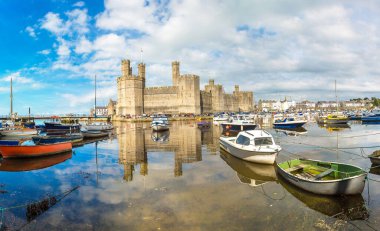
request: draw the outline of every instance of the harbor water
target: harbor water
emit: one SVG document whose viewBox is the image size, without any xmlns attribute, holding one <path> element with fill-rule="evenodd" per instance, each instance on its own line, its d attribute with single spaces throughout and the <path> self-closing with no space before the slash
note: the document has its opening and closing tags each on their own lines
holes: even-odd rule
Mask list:
<svg viewBox="0 0 380 231">
<path fill-rule="evenodd" d="M 273 136 L 282 149 L 278 157 L 278 162 L 300 157 L 341 162 L 359 166 L 370 171 L 363 194 L 354 196 L 326 197 L 306 192 L 296 188 L 277 176 L 274 166 L 254 164 L 237 159 L 219 149 L 219 138 L 222 134 L 219 126 L 212 126 L 208 129 L 200 130 L 194 121 L 179 121 L 171 123 L 169 131 L 163 132 L 153 132 L 148 123 L 116 123 L 113 135 L 103 140 L 94 140 L 73 149 L 71 153 L 40 159 L 2 161 L 0 167 L 0 188 L 1 224 L 3 229 L 20 230 L 380 230 L 380 168 L 374 167 L 366 156 L 380 149 L 380 125 L 363 125 L 357 122 L 343 127 L 321 127 L 314 123 L 307 123 L 302 130 L 291 131 L 266 128 Z"/>
</svg>

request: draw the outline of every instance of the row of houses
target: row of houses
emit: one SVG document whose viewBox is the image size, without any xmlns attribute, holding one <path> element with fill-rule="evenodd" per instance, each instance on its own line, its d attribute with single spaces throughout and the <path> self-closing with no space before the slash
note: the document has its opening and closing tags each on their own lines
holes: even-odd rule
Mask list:
<svg viewBox="0 0 380 231">
<path fill-rule="evenodd" d="M 291 100 L 283 99 L 285 100 L 259 100 L 258 104 L 256 109 L 261 112 L 286 111 L 314 111 L 318 110 L 325 111 L 331 111 L 336 109 L 337 105 L 336 101 L 322 101 L 314 102 L 306 100 L 304 101 L 298 102 Z M 368 109 L 372 107 L 372 100 L 361 100 L 359 101 L 346 101 L 338 102 L 338 107 L 342 110 L 363 110 Z M 116 101 L 110 100 L 106 106 L 96 106 L 96 116 L 101 117 L 109 117 L 116 113 Z M 94 115 L 94 110 L 93 107 L 90 111 L 90 115 Z"/>
<path fill-rule="evenodd" d="M 290 110 L 305 111 L 313 111 L 317 110 L 328 111 L 334 110 L 338 107 L 342 110 L 361 110 L 368 109 L 372 107 L 372 101 L 370 100 L 350 101 L 346 101 L 338 102 L 338 105 L 336 101 L 324 101 L 312 102 L 307 100 L 299 102 L 293 101 L 289 101 L 286 99 L 284 100 L 259 100 L 258 105 L 258 110 L 266 112 L 273 111 L 286 111 Z"/>
</svg>

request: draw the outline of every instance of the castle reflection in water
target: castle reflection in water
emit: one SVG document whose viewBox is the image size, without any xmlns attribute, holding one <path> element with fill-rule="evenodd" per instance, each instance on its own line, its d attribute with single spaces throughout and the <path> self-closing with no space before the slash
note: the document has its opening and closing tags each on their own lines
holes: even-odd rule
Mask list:
<svg viewBox="0 0 380 231">
<path fill-rule="evenodd" d="M 140 169 L 140 175 L 148 175 L 149 169 L 148 157 L 149 153 L 157 152 L 159 153 L 170 152 L 174 153 L 174 165 L 173 174 L 177 177 L 183 174 L 182 165 L 195 162 L 202 160 L 202 144 L 208 151 L 208 153 L 216 154 L 219 149 L 219 143 L 220 131 L 219 127 L 213 127 L 207 130 L 202 131 L 198 129 L 195 122 L 180 121 L 171 123 L 169 132 L 153 132 L 148 123 L 126 123 L 121 122 L 115 124 L 117 137 L 119 146 L 119 156 L 118 160 L 120 164 L 124 166 L 124 174 L 123 179 L 126 181 L 132 181 L 135 168 L 138 164 Z"/>
</svg>

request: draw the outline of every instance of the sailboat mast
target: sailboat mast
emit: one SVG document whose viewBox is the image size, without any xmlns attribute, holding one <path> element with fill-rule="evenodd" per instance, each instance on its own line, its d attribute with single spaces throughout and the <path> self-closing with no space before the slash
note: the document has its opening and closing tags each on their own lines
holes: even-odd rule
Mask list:
<svg viewBox="0 0 380 231">
<path fill-rule="evenodd" d="M 10 116 L 12 120 L 13 114 L 13 91 L 12 84 L 13 80 L 12 82 L 12 78 L 11 76 L 10 85 Z"/>
<path fill-rule="evenodd" d="M 335 81 L 335 90 L 336 104 L 336 111 L 338 114 L 338 101 L 336 87 L 336 79 Z"/>
<path fill-rule="evenodd" d="M 96 118 L 96 92 L 97 88 L 96 83 L 96 74 L 95 77 L 95 84 L 94 85 L 95 95 L 94 99 L 95 97 L 94 106 L 94 118 Z"/>
</svg>

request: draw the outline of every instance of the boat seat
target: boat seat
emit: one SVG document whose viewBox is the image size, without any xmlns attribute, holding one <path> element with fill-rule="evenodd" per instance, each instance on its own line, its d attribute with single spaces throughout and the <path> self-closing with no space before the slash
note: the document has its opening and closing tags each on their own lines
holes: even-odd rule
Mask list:
<svg viewBox="0 0 380 231">
<path fill-rule="evenodd" d="M 315 180 L 319 180 L 324 177 L 330 174 L 336 170 L 333 169 L 329 169 L 315 176 L 314 177 L 313 179 Z"/>
<path fill-rule="evenodd" d="M 295 166 L 294 166 L 290 168 L 286 169 L 286 172 L 292 172 L 300 170 L 307 166 L 307 165 L 300 164 Z"/>
</svg>

